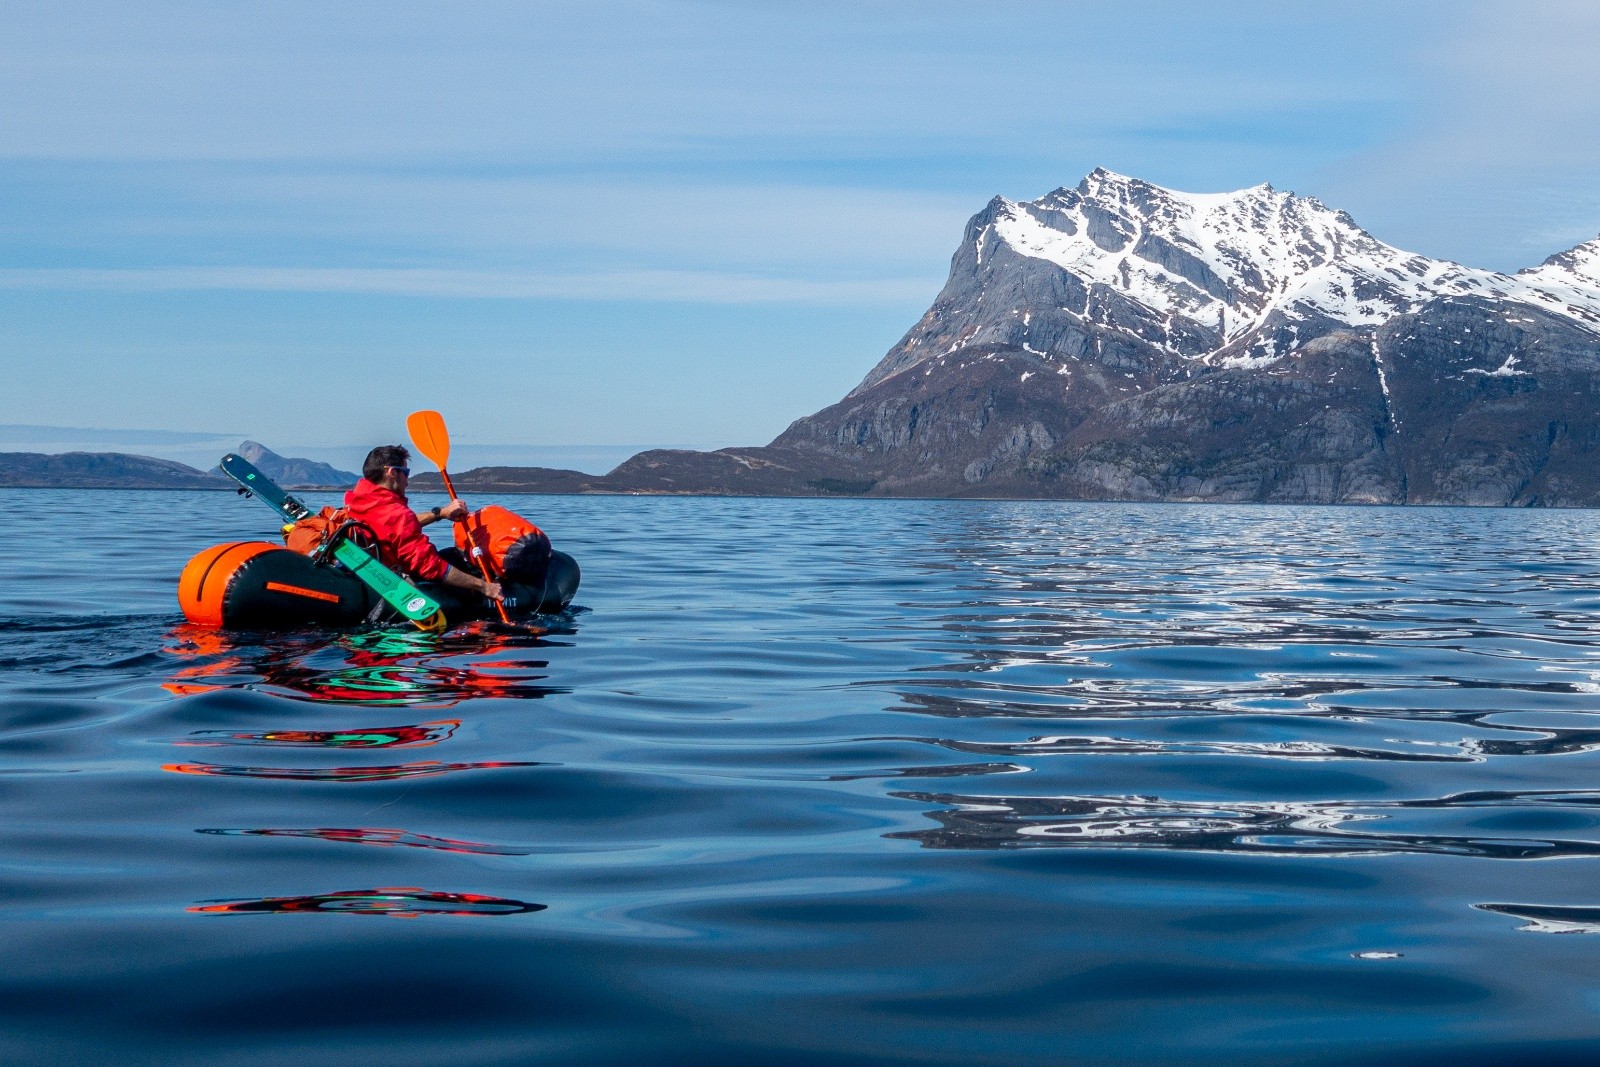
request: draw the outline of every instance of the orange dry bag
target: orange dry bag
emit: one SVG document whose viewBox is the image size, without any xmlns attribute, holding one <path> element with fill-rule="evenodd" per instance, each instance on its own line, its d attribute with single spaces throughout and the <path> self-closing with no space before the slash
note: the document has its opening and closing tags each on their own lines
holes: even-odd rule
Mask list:
<svg viewBox="0 0 1600 1067">
<path fill-rule="evenodd" d="M 457 547 L 475 567 L 483 567 L 475 549 L 486 550 L 497 572 L 510 581 L 525 584 L 543 583 L 551 552 L 549 539 L 535 524 L 502 507 L 489 505 L 471 514 L 466 521 L 455 524 L 454 534 Z"/>
<path fill-rule="evenodd" d="M 284 528 L 283 534 L 286 546 L 292 550 L 310 556 L 327 541 L 335 530 L 347 520 L 347 510 L 342 508 L 323 507 L 319 514 L 298 521 Z"/>
</svg>

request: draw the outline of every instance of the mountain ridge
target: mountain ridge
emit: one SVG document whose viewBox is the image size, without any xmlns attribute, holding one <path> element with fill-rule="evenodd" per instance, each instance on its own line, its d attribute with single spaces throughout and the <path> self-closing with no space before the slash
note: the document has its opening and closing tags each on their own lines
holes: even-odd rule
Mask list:
<svg viewBox="0 0 1600 1067">
<path fill-rule="evenodd" d="M 245 440 L 236 450 L 239 455 L 257 467 L 260 471 L 285 488 L 294 489 L 317 488 L 341 488 L 353 485 L 360 476 L 353 472 L 344 471 L 322 462 L 292 457 L 283 457 L 255 441 Z"/>
</svg>

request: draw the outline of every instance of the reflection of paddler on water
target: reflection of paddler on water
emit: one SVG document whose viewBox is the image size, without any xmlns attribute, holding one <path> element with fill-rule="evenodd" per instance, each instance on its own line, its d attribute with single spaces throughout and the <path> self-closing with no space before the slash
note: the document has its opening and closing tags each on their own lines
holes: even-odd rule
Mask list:
<svg viewBox="0 0 1600 1067">
<path fill-rule="evenodd" d="M 191 696 L 224 689 L 251 688 L 333 704 L 450 706 L 465 698 L 497 697 L 538 698 L 559 690 L 543 684 L 547 662 L 541 659 L 487 663 L 476 658 L 538 642 L 534 635 L 499 635 L 469 632 L 442 638 L 406 631 L 371 631 L 342 635 L 334 645 L 319 643 L 309 648 L 279 641 L 261 645 L 192 627 L 179 627 L 167 652 L 181 657 L 207 660 L 178 670 L 163 687 L 176 695 Z M 457 667 L 428 661 L 456 654 L 471 654 L 475 661 L 471 667 Z M 318 665 L 336 647 L 347 651 L 344 663 L 331 669 Z M 242 736 L 226 731 L 221 735 L 238 744 Z M 259 738 L 257 743 L 282 743 L 281 739 Z M 420 735 L 408 743 L 424 742 Z"/>
<path fill-rule="evenodd" d="M 367 455 L 360 482 L 345 495 L 345 506 L 315 513 L 239 456 L 224 456 L 222 471 L 289 521 L 283 529 L 286 548 L 263 542 L 234 542 L 206 549 L 189 562 L 179 582 L 179 601 L 189 621 L 212 628 L 279 629 L 311 625 L 346 627 L 408 620 L 424 630 L 438 631 L 461 622 L 498 615 L 503 620 L 565 609 L 577 591 L 581 572 L 572 556 L 552 549 L 548 537 L 536 525 L 506 509 L 491 505 L 471 512 L 457 497 L 445 471 L 449 439 L 436 412 L 417 412 L 408 421 L 414 440 L 439 466 L 452 499 L 449 505 L 414 511 L 405 493 L 409 485 L 409 452 L 398 445 L 380 446 Z M 421 528 L 446 518 L 453 522 L 455 547 L 438 551 Z"/>
<path fill-rule="evenodd" d="M 188 908 L 188 912 L 218 914 L 337 912 L 348 914 L 383 915 L 399 918 L 413 918 L 423 914 L 440 914 L 482 916 L 526 913 L 544 910 L 547 905 L 480 894 L 431 891 L 416 887 L 384 887 L 367 890 L 351 890 L 313 895 L 210 902 Z"/>
<path fill-rule="evenodd" d="M 268 745 L 272 746 L 351 749 L 421 747 L 432 746 L 451 736 L 461 722 L 458 718 L 392 727 L 365 727 L 340 730 L 298 730 L 288 729 L 247 732 L 221 730 L 192 732 L 187 738 L 174 740 L 173 744 L 179 746 Z"/>
</svg>

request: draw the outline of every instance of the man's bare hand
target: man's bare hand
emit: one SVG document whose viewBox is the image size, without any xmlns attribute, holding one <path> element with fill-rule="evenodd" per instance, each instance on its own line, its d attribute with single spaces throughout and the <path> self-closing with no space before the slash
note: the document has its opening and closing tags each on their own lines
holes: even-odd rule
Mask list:
<svg viewBox="0 0 1600 1067">
<path fill-rule="evenodd" d="M 503 600 L 503 590 L 499 583 L 491 581 L 483 581 L 483 592 L 486 597 L 493 600 L 498 601 Z"/>
<path fill-rule="evenodd" d="M 441 517 L 456 522 L 464 521 L 469 516 L 470 512 L 466 504 L 459 500 L 452 500 L 449 505 L 445 506 L 440 513 Z"/>
</svg>

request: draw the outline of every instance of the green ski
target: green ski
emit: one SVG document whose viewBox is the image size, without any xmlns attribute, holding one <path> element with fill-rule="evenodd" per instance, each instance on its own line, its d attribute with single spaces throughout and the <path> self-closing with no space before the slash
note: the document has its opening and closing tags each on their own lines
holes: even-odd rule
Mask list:
<svg viewBox="0 0 1600 1067">
<path fill-rule="evenodd" d="M 332 549 L 333 557 L 407 619 L 424 631 L 442 632 L 447 624 L 442 610 L 437 602 L 347 538 L 337 538 Z M 239 484 L 244 495 L 254 495 L 292 524 L 315 514 L 304 503 L 286 492 L 248 461 L 230 453 L 222 458 L 220 470 Z"/>
</svg>

